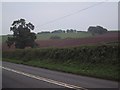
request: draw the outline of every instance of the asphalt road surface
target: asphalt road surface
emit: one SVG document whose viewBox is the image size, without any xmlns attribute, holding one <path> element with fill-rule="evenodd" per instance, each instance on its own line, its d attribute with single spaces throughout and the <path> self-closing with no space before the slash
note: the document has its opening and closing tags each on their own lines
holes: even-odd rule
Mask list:
<svg viewBox="0 0 120 90">
<path fill-rule="evenodd" d="M 50 70 L 46 69 L 33 67 L 20 64 L 16 64 L 7 62 L 2 62 L 2 66 L 0 66 L 2 69 L 2 88 L 63 88 L 84 89 L 97 88 L 107 88 L 115 90 L 115 88 L 118 88 L 118 82 L 106 80 L 94 78 L 83 76 L 71 74 L 55 71 Z"/>
</svg>

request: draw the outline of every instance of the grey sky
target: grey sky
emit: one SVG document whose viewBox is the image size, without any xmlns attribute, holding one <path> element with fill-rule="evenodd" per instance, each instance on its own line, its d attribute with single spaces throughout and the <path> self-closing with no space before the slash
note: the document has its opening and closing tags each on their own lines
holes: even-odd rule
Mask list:
<svg viewBox="0 0 120 90">
<path fill-rule="evenodd" d="M 116 2 L 106 2 L 102 4 L 96 6 L 80 12 L 80 13 L 75 14 L 65 18 L 52 23 L 41 26 L 43 24 L 50 21 L 63 16 L 68 15 L 75 12 L 90 6 L 93 5 L 99 2 L 15 2 L 3 2 L 2 5 L 2 34 L 8 34 L 12 33 L 9 29 L 13 21 L 22 18 L 26 19 L 26 21 L 31 22 L 35 25 L 35 32 L 46 31 L 50 30 L 50 31 L 58 29 L 70 29 L 70 28 L 74 29 L 87 31 L 88 27 L 92 25 L 93 26 L 100 25 L 110 30 L 117 30 L 118 28 L 118 3 Z"/>
</svg>

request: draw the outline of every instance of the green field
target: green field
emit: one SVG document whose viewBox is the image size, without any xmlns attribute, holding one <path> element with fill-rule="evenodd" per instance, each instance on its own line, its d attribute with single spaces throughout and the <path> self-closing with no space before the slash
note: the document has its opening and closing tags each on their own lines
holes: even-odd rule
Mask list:
<svg viewBox="0 0 120 90">
<path fill-rule="evenodd" d="M 47 33 L 37 34 L 37 40 L 46 40 L 50 39 L 50 37 L 54 36 L 58 36 L 62 39 L 73 38 L 80 38 L 91 37 L 93 35 L 91 33 L 85 32 L 80 32 L 76 33 Z"/>
<path fill-rule="evenodd" d="M 6 41 L 8 37 L 12 37 L 12 35 L 2 35 L 3 36 L 0 36 L 1 41 L 2 39 L 2 43 Z"/>
<path fill-rule="evenodd" d="M 71 38 L 69 39 L 74 38 L 80 38 L 91 37 L 92 36 L 91 33 L 83 32 L 79 32 L 77 33 L 47 33 L 37 34 L 37 40 L 47 40 L 51 38 L 53 36 L 59 36 L 61 40 L 62 39 L 64 39 Z M 11 37 L 11 35 L 2 35 L 4 36 L 0 36 L 0 40 L 2 37 L 2 42 L 5 42 L 7 39 L 7 37 Z"/>
<path fill-rule="evenodd" d="M 92 34 L 88 32 L 86 32 L 80 31 L 82 32 L 72 33 L 47 33 L 37 34 L 37 40 L 47 40 L 51 38 L 53 36 L 57 36 L 61 38 L 59 39 L 65 39 L 78 38 L 83 38 L 92 37 Z M 2 35 L 4 36 L 0 36 L 1 39 L 2 37 L 2 42 L 5 42 L 6 41 L 8 36 L 12 36 L 10 35 Z M 118 32 L 116 31 L 109 31 L 112 32 Z"/>
</svg>

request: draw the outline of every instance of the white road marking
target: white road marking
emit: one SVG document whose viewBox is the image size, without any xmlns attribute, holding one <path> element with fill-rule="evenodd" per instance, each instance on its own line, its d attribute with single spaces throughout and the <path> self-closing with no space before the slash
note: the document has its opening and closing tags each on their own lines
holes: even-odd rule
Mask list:
<svg viewBox="0 0 120 90">
<path fill-rule="evenodd" d="M 46 78 L 38 76 L 31 74 L 20 71 L 9 68 L 0 66 L 1 68 L 6 70 L 9 71 L 19 74 L 32 78 L 43 81 L 54 84 L 65 87 L 74 89 L 79 90 L 88 90 L 84 88 L 79 86 L 69 84 L 58 81 Z"/>
</svg>

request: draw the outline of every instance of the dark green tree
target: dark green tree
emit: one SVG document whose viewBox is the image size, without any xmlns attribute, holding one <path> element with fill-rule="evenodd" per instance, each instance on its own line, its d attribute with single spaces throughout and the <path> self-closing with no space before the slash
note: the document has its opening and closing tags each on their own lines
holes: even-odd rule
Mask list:
<svg viewBox="0 0 120 90">
<path fill-rule="evenodd" d="M 104 28 L 100 26 L 93 27 L 95 26 L 91 26 L 88 28 L 88 32 L 92 33 L 92 35 L 99 34 L 103 34 L 107 32 L 107 29 Z"/>
<path fill-rule="evenodd" d="M 10 29 L 10 31 L 13 31 L 13 36 L 12 37 L 8 37 L 7 41 L 6 41 L 9 48 L 12 44 L 15 44 L 15 47 L 18 48 L 23 49 L 28 46 L 32 47 L 32 48 L 36 45 L 35 41 L 36 37 L 36 34 L 30 31 L 33 30 L 34 30 L 34 25 L 33 24 L 29 22 L 30 23 L 26 23 L 25 19 L 20 19 L 15 21 L 14 21 L 11 26 Z"/>
</svg>

